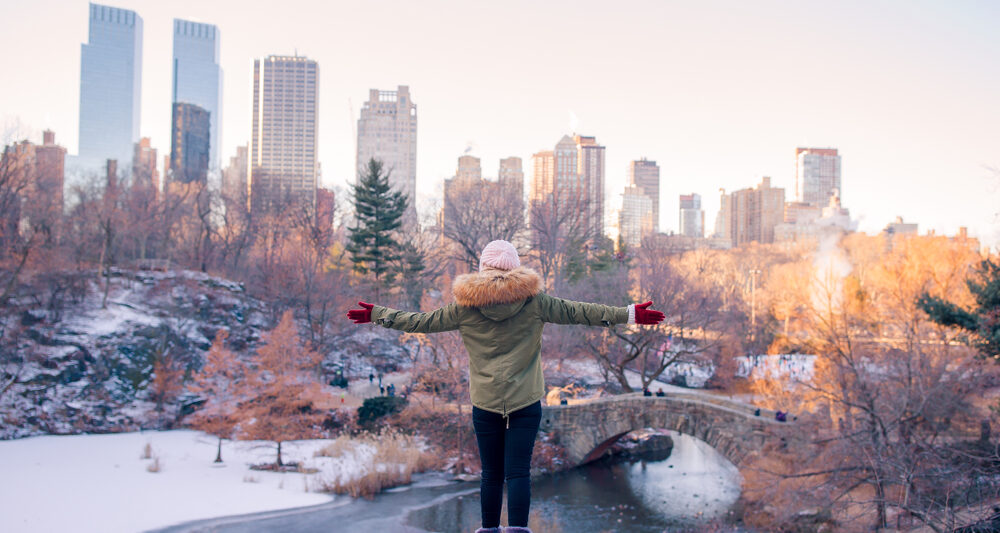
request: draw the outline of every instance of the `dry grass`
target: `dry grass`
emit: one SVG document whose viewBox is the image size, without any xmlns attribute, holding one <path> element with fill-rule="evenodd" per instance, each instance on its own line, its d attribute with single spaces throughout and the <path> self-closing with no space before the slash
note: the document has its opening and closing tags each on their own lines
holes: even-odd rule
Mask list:
<svg viewBox="0 0 1000 533">
<path fill-rule="evenodd" d="M 324 483 L 322 490 L 339 494 L 348 494 L 353 497 L 372 497 L 383 489 L 410 483 L 412 479 L 412 474 L 422 472 L 438 466 L 439 459 L 427 451 L 416 438 L 393 429 L 383 430 L 377 434 L 365 433 L 355 437 L 341 436 L 325 448 L 317 452 L 316 456 L 335 457 L 353 454 L 358 447 L 369 447 L 374 450 L 371 463 L 364 468 L 360 476 L 345 479 L 342 475 Z"/>
<path fill-rule="evenodd" d="M 161 462 L 159 458 L 154 456 L 152 463 L 148 464 L 146 470 L 151 473 L 157 473 L 161 471 L 162 467 Z"/>
<path fill-rule="evenodd" d="M 151 459 L 153 455 L 152 446 L 151 448 L 151 443 L 147 442 L 143 447 L 143 451 L 140 457 L 142 459 Z"/>
<path fill-rule="evenodd" d="M 249 474 L 248 474 L 243 477 L 243 482 L 246 483 L 255 483 L 259 482 L 259 478 Z"/>
</svg>

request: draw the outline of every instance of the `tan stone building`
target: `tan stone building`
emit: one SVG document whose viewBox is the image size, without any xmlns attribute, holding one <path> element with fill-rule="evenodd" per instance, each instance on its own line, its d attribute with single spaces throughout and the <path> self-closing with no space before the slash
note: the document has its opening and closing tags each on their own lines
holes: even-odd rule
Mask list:
<svg viewBox="0 0 1000 533">
<path fill-rule="evenodd" d="M 398 86 L 397 90 L 393 91 L 371 89 L 358 119 L 356 167 L 359 176 L 365 172 L 370 159 L 382 161 L 384 171 L 389 173 L 389 182 L 393 189 L 405 193 L 410 201 L 403 218 L 404 224 L 413 227 L 417 222 L 416 204 L 416 167 L 417 145 L 417 106 L 413 101 L 408 86 Z"/>
<path fill-rule="evenodd" d="M 724 232 L 721 236 L 728 237 L 733 247 L 752 242 L 765 243 L 774 243 L 774 227 L 783 222 L 784 215 L 785 193 L 784 188 L 772 188 L 770 177 L 764 177 L 759 185 L 753 189 L 744 189 L 732 192 L 724 199 L 720 213 L 720 223 L 716 225 Z"/>
</svg>

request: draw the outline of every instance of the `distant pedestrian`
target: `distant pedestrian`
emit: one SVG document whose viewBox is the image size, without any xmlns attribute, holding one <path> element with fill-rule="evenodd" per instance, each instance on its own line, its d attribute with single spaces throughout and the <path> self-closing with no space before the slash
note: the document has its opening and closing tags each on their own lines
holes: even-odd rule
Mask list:
<svg viewBox="0 0 1000 533">
<path fill-rule="evenodd" d="M 370 372 L 369 377 L 370 384 L 372 384 L 374 380 L 374 376 L 375 377 L 373 373 L 371 373 Z"/>
<path fill-rule="evenodd" d="M 643 391 L 643 396 L 646 397 L 650 397 L 652 396 L 652 392 L 647 388 L 644 388 Z"/>
<path fill-rule="evenodd" d="M 342 392 L 340 396 L 340 403 L 343 405 L 345 402 L 345 393 Z"/>
<path fill-rule="evenodd" d="M 662 388 L 659 388 L 656 394 L 657 397 L 665 397 L 665 394 Z"/>
<path fill-rule="evenodd" d="M 385 394 L 385 389 L 380 382 L 379 386 L 380 392 L 380 396 Z"/>
<path fill-rule="evenodd" d="M 778 410 L 775 415 L 775 419 L 780 422 L 785 422 L 787 419 L 787 415 L 784 411 Z"/>
<path fill-rule="evenodd" d="M 761 410 L 760 408 L 756 408 L 754 412 L 754 416 L 760 416 L 761 414 Z"/>
</svg>

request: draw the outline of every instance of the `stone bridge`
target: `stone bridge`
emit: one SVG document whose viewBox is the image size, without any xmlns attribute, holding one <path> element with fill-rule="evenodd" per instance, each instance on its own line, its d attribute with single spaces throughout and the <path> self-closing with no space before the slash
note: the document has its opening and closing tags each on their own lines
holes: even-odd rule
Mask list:
<svg viewBox="0 0 1000 533">
<path fill-rule="evenodd" d="M 597 399 L 571 405 L 546 406 L 543 410 L 540 431 L 548 434 L 551 442 L 564 447 L 571 465 L 578 465 L 597 459 L 618 439 L 629 432 L 647 427 L 668 429 L 700 439 L 710 445 L 738 467 L 748 455 L 761 449 L 772 436 L 769 429 L 785 424 L 775 421 L 774 411 L 761 409 L 760 416 L 755 415 L 756 406 L 700 393 L 684 394 L 668 394 L 664 397 L 644 397 L 640 392 Z"/>
</svg>

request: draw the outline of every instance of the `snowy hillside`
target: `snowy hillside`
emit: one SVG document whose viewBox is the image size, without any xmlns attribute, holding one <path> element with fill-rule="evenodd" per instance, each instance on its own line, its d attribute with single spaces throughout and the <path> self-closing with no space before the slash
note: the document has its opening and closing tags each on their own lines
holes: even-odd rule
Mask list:
<svg viewBox="0 0 1000 533">
<path fill-rule="evenodd" d="M 17 374 L 19 383 L 0 395 L 0 439 L 46 434 L 125 431 L 172 428 L 188 404 L 198 399 L 191 395 L 183 395 L 158 413 L 147 391 L 153 377 L 153 361 L 162 354 L 181 362 L 187 371 L 198 371 L 214 336 L 221 328 L 229 331 L 227 345 L 243 357 L 250 353 L 273 319 L 266 304 L 248 295 L 242 284 L 196 272 L 115 270 L 106 306 L 102 308 L 103 288 L 94 276 L 77 300 L 70 302 L 57 313 L 43 308 L 31 308 L 20 301 L 20 307 L 29 309 L 15 316 L 0 314 L 4 332 L 19 331 L 16 348 L 0 360 L 5 374 Z M 408 364 L 407 350 L 398 344 L 398 334 L 379 328 L 348 328 L 348 336 L 335 339 L 325 350 L 324 367 L 341 367 L 349 377 L 363 377 L 373 370 L 393 371 Z"/>
</svg>

